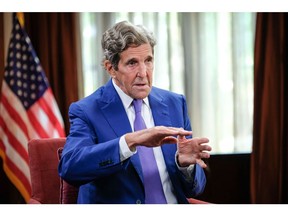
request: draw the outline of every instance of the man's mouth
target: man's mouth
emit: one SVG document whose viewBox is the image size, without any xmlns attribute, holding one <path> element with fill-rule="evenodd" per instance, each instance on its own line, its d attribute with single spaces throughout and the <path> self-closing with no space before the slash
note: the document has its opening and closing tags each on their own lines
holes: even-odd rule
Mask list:
<svg viewBox="0 0 288 216">
<path fill-rule="evenodd" d="M 146 86 L 148 84 L 144 83 L 137 83 L 133 85 L 140 86 L 141 87 L 142 86 Z"/>
</svg>

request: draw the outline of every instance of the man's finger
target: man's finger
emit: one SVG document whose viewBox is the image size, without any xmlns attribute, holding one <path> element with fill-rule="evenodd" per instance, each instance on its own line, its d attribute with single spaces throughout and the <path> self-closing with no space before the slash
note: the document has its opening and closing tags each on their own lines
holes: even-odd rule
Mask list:
<svg viewBox="0 0 288 216">
<path fill-rule="evenodd" d="M 199 144 L 208 143 L 209 141 L 209 139 L 204 137 L 197 137 L 193 139 L 197 139 L 197 140 Z"/>
<path fill-rule="evenodd" d="M 164 139 L 162 139 L 161 143 L 164 144 L 164 143 L 167 144 L 173 144 L 177 143 L 177 139 L 175 137 L 171 136 L 169 136 L 165 137 Z"/>
<path fill-rule="evenodd" d="M 182 135 L 178 135 L 177 138 L 179 142 L 181 142 L 185 140 L 186 138 L 186 137 Z"/>
<path fill-rule="evenodd" d="M 207 166 L 203 160 L 201 159 L 196 159 L 196 163 L 198 164 L 203 168 L 207 168 Z"/>
</svg>

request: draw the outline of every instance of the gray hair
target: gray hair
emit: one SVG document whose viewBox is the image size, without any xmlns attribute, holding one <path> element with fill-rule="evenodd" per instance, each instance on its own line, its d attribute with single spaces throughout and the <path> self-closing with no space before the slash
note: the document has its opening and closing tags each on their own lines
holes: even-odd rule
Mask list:
<svg viewBox="0 0 288 216">
<path fill-rule="evenodd" d="M 104 32 L 101 42 L 104 53 L 103 62 L 106 60 L 109 60 L 115 70 L 118 70 L 118 65 L 120 58 L 120 54 L 127 49 L 132 46 L 138 46 L 149 43 L 152 49 L 153 54 L 154 52 L 154 47 L 156 44 L 156 40 L 152 32 L 148 31 L 144 26 L 140 25 L 134 25 L 126 20 L 121 22 L 117 23 L 111 28 Z"/>
</svg>

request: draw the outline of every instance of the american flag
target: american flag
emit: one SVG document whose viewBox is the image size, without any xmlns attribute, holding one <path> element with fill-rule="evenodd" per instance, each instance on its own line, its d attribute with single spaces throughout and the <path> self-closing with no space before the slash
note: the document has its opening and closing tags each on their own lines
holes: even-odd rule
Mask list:
<svg viewBox="0 0 288 216">
<path fill-rule="evenodd" d="M 31 186 L 27 145 L 28 141 L 34 138 L 63 137 L 65 136 L 63 120 L 45 74 L 28 36 L 24 29 L 20 24 L 16 15 L 14 15 L 12 32 L 10 40 L 2 85 L 0 105 L 0 155 L 3 161 L 3 168 L 8 177 L 19 191 L 27 203 L 31 195 Z"/>
</svg>

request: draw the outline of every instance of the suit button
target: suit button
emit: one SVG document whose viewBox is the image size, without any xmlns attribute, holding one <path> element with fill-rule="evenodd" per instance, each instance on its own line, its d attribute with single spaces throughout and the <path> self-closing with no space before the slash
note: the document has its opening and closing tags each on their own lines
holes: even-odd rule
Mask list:
<svg viewBox="0 0 288 216">
<path fill-rule="evenodd" d="M 139 198 L 137 201 L 136 199 L 136 204 L 141 204 L 141 200 Z"/>
</svg>

